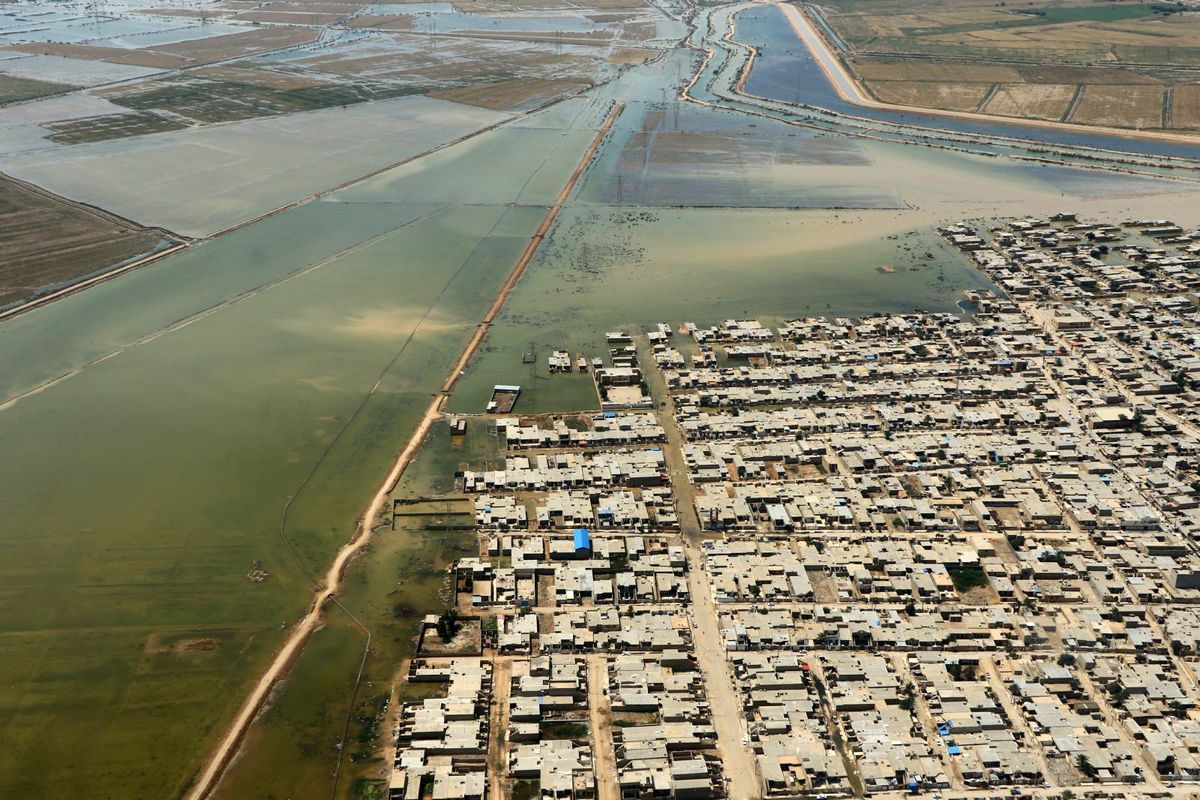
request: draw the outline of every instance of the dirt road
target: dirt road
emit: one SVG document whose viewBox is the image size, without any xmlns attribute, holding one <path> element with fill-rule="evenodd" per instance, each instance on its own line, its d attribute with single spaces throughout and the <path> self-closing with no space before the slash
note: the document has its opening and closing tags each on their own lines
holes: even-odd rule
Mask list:
<svg viewBox="0 0 1200 800">
<path fill-rule="evenodd" d="M 403 473 L 419 451 L 434 422 L 440 417 L 441 408 L 461 373 L 484 339 L 491 324 L 531 260 L 567 199 L 623 109 L 623 104 L 617 102 L 614 106 L 515 266 L 508 276 L 441 388 L 431 401 L 415 430 L 383 483 L 370 502 L 357 527 L 355 536 L 340 549 L 326 573 L 307 614 L 294 627 L 266 670 L 258 680 L 186 795 L 187 800 L 202 800 L 214 789 L 274 684 L 286 675 L 310 635 L 318 626 L 324 606 L 341 588 L 345 568 L 367 543 L 385 503 Z"/>
<path fill-rule="evenodd" d="M 607 662 L 605 655 L 592 655 L 587 657 L 588 692 L 589 714 L 591 720 L 594 739 L 593 754 L 595 772 L 597 780 L 597 800 L 620 800 L 620 793 L 612 735 L 612 715 L 610 699 L 606 693 L 608 680 Z"/>
<path fill-rule="evenodd" d="M 507 774 L 509 746 L 508 736 L 509 708 L 511 693 L 512 671 L 512 660 L 508 658 L 498 658 L 493 656 L 493 685 L 490 709 L 490 720 L 487 762 L 489 774 L 488 779 L 488 795 L 491 800 L 503 800 Z"/>
<path fill-rule="evenodd" d="M 743 740 L 747 733 L 740 702 L 731 679 L 708 575 L 704 568 L 704 558 L 700 547 L 701 529 L 692 499 L 693 493 L 682 448 L 684 437 L 675 423 L 671 398 L 661 372 L 656 368 L 645 336 L 640 334 L 635 337 L 647 387 L 657 406 L 665 402 L 673 412 L 662 421 L 667 440 L 664 454 L 675 498 L 688 566 L 688 585 L 691 598 L 693 648 L 704 678 L 720 755 L 727 780 L 730 800 L 747 800 L 762 797 L 756 762 Z"/>
</svg>

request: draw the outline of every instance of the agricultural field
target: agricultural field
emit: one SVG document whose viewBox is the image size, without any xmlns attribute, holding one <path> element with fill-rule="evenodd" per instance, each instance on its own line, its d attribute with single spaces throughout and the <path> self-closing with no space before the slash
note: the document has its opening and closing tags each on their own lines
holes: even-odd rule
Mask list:
<svg viewBox="0 0 1200 800">
<path fill-rule="evenodd" d="M 1200 129 L 1200 84 L 1176 85 L 1172 95 L 1171 122 L 1173 127 L 1181 129 L 1194 130 Z"/>
<path fill-rule="evenodd" d="M 817 4 L 817 15 L 846 62 L 871 94 L 885 102 L 1023 118 L 1131 128 L 1189 128 L 1185 90 L 1183 115 L 1165 114 L 1152 108 L 1167 87 L 1181 88 L 1200 81 L 1200 9 L 1171 2 L 1114 2 L 1038 0 L 1016 6 L 973 0 L 949 5 L 931 0 L 829 0 Z M 976 108 L 969 105 L 980 86 L 982 103 Z"/>
<path fill-rule="evenodd" d="M 1071 116 L 1070 121 L 1092 124 L 1141 128 L 1162 128 L 1164 89 L 1160 86 L 1123 86 L 1087 85 Z"/>
<path fill-rule="evenodd" d="M 870 83 L 870 89 L 877 98 L 884 102 L 896 104 L 962 111 L 975 111 L 991 90 L 990 85 L 974 83 L 893 81 L 878 81 Z"/>
<path fill-rule="evenodd" d="M 61 84 L 0 74 L 0 104 L 22 101 L 71 90 L 72 86 Z"/>
<path fill-rule="evenodd" d="M 999 87 L 981 110 L 990 114 L 1030 119 L 1061 120 L 1069 109 L 1078 90 L 1075 84 L 1011 84 Z"/>
<path fill-rule="evenodd" d="M 48 137 L 51 141 L 67 144 L 101 141 L 158 132 L 181 129 L 187 126 L 179 120 L 150 113 L 131 113 L 85 118 L 54 123 L 47 126 L 53 132 Z"/>
<path fill-rule="evenodd" d="M 146 230 L 113 217 L 77 205 L 0 176 L 0 308 L 28 299 L 47 287 L 56 287 L 163 247 L 170 241 L 159 232 Z"/>
<path fill-rule="evenodd" d="M 230 1 L 197 8 L 125 10 L 86 26 L 80 17 L 46 7 L 35 30 L 20 23 L 27 17 L 0 15 L 0 103 L 61 92 L 73 86 L 30 80 L 30 73 L 88 74 L 85 92 L 119 106 L 112 112 L 125 118 L 81 126 L 88 131 L 107 131 L 109 138 L 135 137 L 168 129 L 166 124 L 149 124 L 148 113 L 198 126 L 313 111 L 411 95 L 433 95 L 493 110 L 522 111 L 614 77 L 619 71 L 653 57 L 660 13 L 642 3 L 605 0 L 597 4 L 527 3 L 422 4 L 369 6 L 358 2 L 301 3 L 289 0 L 264 7 Z M 64 136 L 61 129 L 75 130 L 74 119 L 47 120 L 47 140 L 65 145 L 95 140 L 100 136 Z M 140 112 L 143 125 L 130 125 L 128 111 Z"/>
</svg>

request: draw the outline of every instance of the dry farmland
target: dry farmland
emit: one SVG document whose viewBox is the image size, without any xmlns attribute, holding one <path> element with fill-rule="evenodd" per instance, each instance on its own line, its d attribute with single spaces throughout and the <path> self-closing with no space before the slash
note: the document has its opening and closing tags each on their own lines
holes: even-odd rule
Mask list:
<svg viewBox="0 0 1200 800">
<path fill-rule="evenodd" d="M 1191 130 L 1200 129 L 1200 84 L 1174 86 L 1172 101 L 1171 117 L 1172 127 Z"/>
<path fill-rule="evenodd" d="M 990 90 L 990 86 L 986 84 L 972 83 L 890 81 L 878 81 L 867 84 L 877 98 L 884 102 L 896 104 L 962 111 L 974 111 Z"/>
<path fill-rule="evenodd" d="M 1151 85 L 1133 86 L 1094 85 L 1087 85 L 1069 120 L 1086 124 L 1141 128 L 1160 128 L 1162 124 L 1164 87 Z"/>
<path fill-rule="evenodd" d="M 107 267 L 111 267 L 164 245 L 168 240 L 160 234 L 30 188 L 0 175 L 0 308 L 28 298 L 44 287 L 70 282 Z"/>
<path fill-rule="evenodd" d="M 943 109 L 976 110 L 969 102 L 982 84 L 980 112 L 1001 116 L 1131 128 L 1197 129 L 1192 86 L 1200 81 L 1200 10 L 1168 2 L 1146 3 L 1129 0 L 1038 0 L 1013 6 L 975 0 L 947 4 L 930 0 L 827 0 L 818 4 L 821 16 L 845 48 L 845 62 L 874 95 L 883 101 Z M 1164 91 L 1180 91 L 1168 114 L 1164 115 Z"/>
<path fill-rule="evenodd" d="M 985 113 L 1022 118 L 1050 120 L 1061 120 L 1067 112 L 1078 89 L 1075 84 L 1012 84 L 999 87 L 982 109 Z"/>
</svg>

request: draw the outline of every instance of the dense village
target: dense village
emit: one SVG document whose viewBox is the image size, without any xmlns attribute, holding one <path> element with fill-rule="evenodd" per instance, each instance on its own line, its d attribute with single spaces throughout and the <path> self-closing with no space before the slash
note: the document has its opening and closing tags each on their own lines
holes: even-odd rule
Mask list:
<svg viewBox="0 0 1200 800">
<path fill-rule="evenodd" d="M 1062 213 L 1051 218 L 948 226 L 939 232 L 990 277 L 998 291 L 971 291 L 960 313 L 913 313 L 865 318 L 798 318 L 770 325 L 751 319 L 612 332 L 606 360 L 552 353 L 550 372 L 591 371 L 602 411 L 569 415 L 492 414 L 455 421 L 457 432 L 479 425 L 495 436 L 500 454 L 486 463 L 464 463 L 455 478 L 478 532 L 479 552 L 451 567 L 452 611 L 425 621 L 419 653 L 406 667 L 405 680 L 438 688 L 400 706 L 390 796 L 414 800 L 826 797 L 907 794 L 942 798 L 1190 796 L 1200 780 L 1200 555 L 1195 538 L 1200 515 L 1200 318 L 1196 297 L 1200 236 L 1160 219 L 1091 224 Z"/>
</svg>

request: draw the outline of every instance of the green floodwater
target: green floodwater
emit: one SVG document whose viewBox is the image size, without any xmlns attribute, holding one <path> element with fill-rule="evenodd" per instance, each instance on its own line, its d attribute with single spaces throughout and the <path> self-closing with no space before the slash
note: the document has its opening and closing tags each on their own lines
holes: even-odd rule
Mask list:
<svg viewBox="0 0 1200 800">
<path fill-rule="evenodd" d="M 387 779 L 387 769 L 375 749 L 390 730 L 384 725 L 373 726 L 368 722 L 390 692 L 402 659 L 412 654 L 420 617 L 443 607 L 444 572 L 440 568 L 456 559 L 479 554 L 472 531 L 430 530 L 422 526 L 423 518 L 398 518 L 396 530 L 386 527 L 377 530 L 367 551 L 349 566 L 339 609 L 331 610 L 324 628 L 312 637 L 317 648 L 308 647 L 286 682 L 282 683 L 262 723 L 253 728 L 245 749 L 248 754 L 231 768 L 216 796 L 222 800 L 239 800 L 246 797 L 295 798 L 329 798 L 333 771 L 342 737 L 347 734 L 337 796 L 364 796 L 366 785 Z M 478 460 L 495 451 L 495 440 L 482 424 L 472 421 L 464 438 L 452 440 L 446 423 L 435 425 L 424 448 L 398 485 L 394 496 L 431 497 L 454 492 L 454 470 L 460 460 Z M 371 646 L 357 693 L 353 690 L 366 643 L 360 622 L 372 632 Z"/>
<path fill-rule="evenodd" d="M 559 132 L 496 164 L 485 148 L 444 154 L 414 184 L 355 186 L 371 195 L 314 202 L 0 326 L 0 399 L 21 398 L 0 411 L 0 504 L 0 739 L 0 796 L 177 797 L 285 631 L 302 613 L 312 592 L 307 575 L 323 573 L 496 292 L 547 211 L 540 205 L 476 204 L 468 176 L 488 169 L 498 198 L 541 200 L 555 183 L 560 189 L 582 153 L 578 135 Z M 257 561 L 270 576 L 259 584 L 246 576 Z M 286 502 L 296 492 L 284 533 L 279 530 Z M 63 375 L 69 376 L 32 394 L 27 391 Z"/>
</svg>

